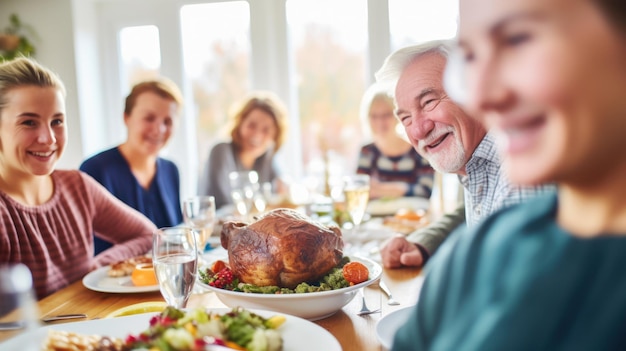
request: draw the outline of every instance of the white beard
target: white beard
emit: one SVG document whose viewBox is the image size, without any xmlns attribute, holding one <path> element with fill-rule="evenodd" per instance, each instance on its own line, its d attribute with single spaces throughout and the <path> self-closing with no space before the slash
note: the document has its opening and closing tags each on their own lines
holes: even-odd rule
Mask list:
<svg viewBox="0 0 626 351">
<path fill-rule="evenodd" d="M 454 132 L 451 136 L 454 138 L 452 146 L 446 150 L 435 153 L 429 153 L 426 157 L 432 167 L 437 171 L 443 173 L 457 173 L 465 167 L 465 151 L 462 144 Z"/>
</svg>

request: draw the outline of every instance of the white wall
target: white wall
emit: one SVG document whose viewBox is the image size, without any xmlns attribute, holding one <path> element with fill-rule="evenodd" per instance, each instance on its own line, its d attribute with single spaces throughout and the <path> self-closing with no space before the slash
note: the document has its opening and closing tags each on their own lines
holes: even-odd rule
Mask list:
<svg viewBox="0 0 626 351">
<path fill-rule="evenodd" d="M 77 168 L 83 158 L 83 144 L 81 138 L 81 124 L 78 105 L 78 89 L 75 64 L 74 37 L 72 9 L 72 0 L 0 0 L 0 28 L 5 28 L 9 22 L 9 16 L 13 13 L 17 14 L 24 23 L 33 27 L 39 37 L 33 39 L 36 50 L 35 56 L 38 61 L 59 74 L 65 84 L 67 91 L 66 109 L 69 135 L 68 146 L 57 168 Z"/>
<path fill-rule="evenodd" d="M 82 140 L 82 156 L 87 157 L 103 150 L 104 146 L 108 146 L 107 132 L 109 125 L 107 118 L 117 118 L 120 122 L 120 130 L 124 130 L 121 113 L 117 116 L 108 116 L 103 102 L 104 90 L 102 82 L 102 60 L 99 54 L 97 16 L 95 7 L 90 1 L 82 0 L 72 0 L 73 10 L 73 32 L 75 47 L 75 56 L 78 93 L 78 105 L 80 117 L 80 129 Z"/>
</svg>

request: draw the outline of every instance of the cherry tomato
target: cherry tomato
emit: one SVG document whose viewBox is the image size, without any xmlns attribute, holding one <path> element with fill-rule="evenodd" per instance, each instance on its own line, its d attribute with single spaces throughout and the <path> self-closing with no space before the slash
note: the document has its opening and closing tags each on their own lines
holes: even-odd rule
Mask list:
<svg viewBox="0 0 626 351">
<path fill-rule="evenodd" d="M 354 284 L 358 284 L 365 281 L 369 279 L 369 272 L 366 266 L 359 262 L 353 262 L 355 261 L 345 264 L 342 271 L 344 277 L 349 283 Z"/>
<path fill-rule="evenodd" d="M 214 273 L 218 273 L 219 272 L 223 269 L 226 268 L 226 263 L 221 260 L 218 260 L 214 262 L 211 268 L 211 269 Z"/>
</svg>

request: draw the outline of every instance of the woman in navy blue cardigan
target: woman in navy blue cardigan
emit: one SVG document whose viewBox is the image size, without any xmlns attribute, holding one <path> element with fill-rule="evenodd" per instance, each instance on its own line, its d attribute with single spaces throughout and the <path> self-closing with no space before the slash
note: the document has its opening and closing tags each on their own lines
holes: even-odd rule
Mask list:
<svg viewBox="0 0 626 351">
<path fill-rule="evenodd" d="M 125 102 L 124 120 L 128 133 L 127 140 L 120 145 L 102 152 L 84 161 L 80 169 L 93 177 L 119 199 L 141 212 L 159 227 L 173 226 L 183 222 L 180 204 L 180 183 L 178 167 L 172 162 L 160 157 L 159 153 L 169 140 L 178 122 L 182 103 L 182 96 L 177 86 L 169 80 L 161 78 L 160 79 L 141 82 L 133 87 Z M 96 238 L 95 245 L 96 254 L 109 248 L 111 244 Z"/>
</svg>

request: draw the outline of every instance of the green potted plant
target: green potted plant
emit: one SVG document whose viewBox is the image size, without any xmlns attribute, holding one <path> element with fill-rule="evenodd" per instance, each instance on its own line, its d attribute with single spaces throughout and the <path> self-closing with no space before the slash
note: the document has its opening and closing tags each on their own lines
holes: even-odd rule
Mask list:
<svg viewBox="0 0 626 351">
<path fill-rule="evenodd" d="M 0 62 L 7 60 L 10 60 L 18 56 L 33 56 L 35 53 L 35 47 L 27 35 L 27 33 L 31 37 L 36 37 L 36 34 L 32 27 L 23 23 L 15 13 L 10 16 L 10 25 L 3 30 L 0 34 Z"/>
</svg>

